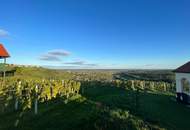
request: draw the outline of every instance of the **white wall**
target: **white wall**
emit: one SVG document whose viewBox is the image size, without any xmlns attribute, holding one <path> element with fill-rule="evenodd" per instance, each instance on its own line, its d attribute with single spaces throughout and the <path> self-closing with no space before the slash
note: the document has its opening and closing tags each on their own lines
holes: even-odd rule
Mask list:
<svg viewBox="0 0 190 130">
<path fill-rule="evenodd" d="M 184 77 L 185 78 L 190 82 L 190 73 L 176 73 L 176 92 L 181 93 L 182 93 L 182 86 L 181 81 Z"/>
</svg>

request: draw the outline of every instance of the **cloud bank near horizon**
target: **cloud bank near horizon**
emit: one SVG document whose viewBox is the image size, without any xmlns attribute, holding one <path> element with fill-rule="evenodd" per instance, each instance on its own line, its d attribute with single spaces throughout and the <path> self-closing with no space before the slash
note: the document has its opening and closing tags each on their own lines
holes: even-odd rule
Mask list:
<svg viewBox="0 0 190 130">
<path fill-rule="evenodd" d="M 71 52 L 69 51 L 67 51 L 63 49 L 54 49 L 56 50 L 51 50 L 46 53 L 42 54 L 38 59 L 45 62 L 54 62 L 55 65 L 57 63 L 67 67 L 68 66 L 70 66 L 71 68 L 71 66 L 76 68 L 77 67 L 96 67 L 99 65 L 94 63 L 88 63 L 90 62 L 79 59 L 72 60 L 68 62 L 63 62 L 63 58 L 65 57 L 69 57 L 71 54 Z"/>
</svg>

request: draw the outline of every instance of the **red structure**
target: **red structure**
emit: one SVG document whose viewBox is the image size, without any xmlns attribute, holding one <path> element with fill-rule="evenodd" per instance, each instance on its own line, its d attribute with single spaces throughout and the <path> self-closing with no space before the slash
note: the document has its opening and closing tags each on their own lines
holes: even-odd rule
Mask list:
<svg viewBox="0 0 190 130">
<path fill-rule="evenodd" d="M 4 64 L 1 64 L 0 69 L 0 77 L 4 77 L 10 75 L 14 75 L 15 70 L 14 70 L 6 65 L 6 58 L 10 57 L 9 53 L 7 51 L 4 47 L 3 44 L 0 43 L 0 59 L 4 59 Z"/>
<path fill-rule="evenodd" d="M 3 44 L 0 44 L 0 59 L 4 59 L 4 63 L 6 63 L 6 58 L 10 57 L 9 53 L 7 51 L 4 47 Z"/>
</svg>

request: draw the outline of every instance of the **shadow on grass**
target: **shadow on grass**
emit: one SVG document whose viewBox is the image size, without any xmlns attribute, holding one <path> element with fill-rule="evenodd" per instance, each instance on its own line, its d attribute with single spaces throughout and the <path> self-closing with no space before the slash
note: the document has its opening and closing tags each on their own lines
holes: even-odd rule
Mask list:
<svg viewBox="0 0 190 130">
<path fill-rule="evenodd" d="M 185 130 L 189 130 L 190 129 L 189 122 L 190 113 L 190 109 L 184 105 L 178 103 L 174 100 L 175 98 L 174 94 L 164 92 L 152 91 L 140 91 L 138 99 L 138 108 L 136 108 L 135 97 L 135 91 L 122 89 L 123 88 L 111 87 L 102 87 L 96 86 L 98 87 L 85 87 L 84 93 L 83 94 L 86 98 L 94 101 L 99 102 L 111 108 L 118 108 L 123 110 L 127 110 L 132 114 L 143 119 L 143 120 L 152 124 L 155 124 L 168 129 L 175 130 L 181 129 Z"/>
<path fill-rule="evenodd" d="M 14 124 L 19 115 L 21 111 L 16 113 L 5 114 L 0 120 L 0 127 L 1 129 L 10 130 L 8 129 L 21 130 L 59 130 L 66 129 L 64 130 L 73 129 L 91 129 L 91 124 L 93 124 L 88 122 L 94 119 L 92 118 L 95 118 L 96 112 L 95 105 L 86 101 L 86 99 L 80 96 L 73 96 L 75 97 L 71 97 L 70 101 L 66 104 L 64 99 L 60 97 L 54 99 L 46 102 L 42 103 L 39 104 L 39 110 L 38 115 L 34 115 L 34 110 L 32 109 L 26 110 L 23 115 L 20 119 L 18 124 L 15 128 Z"/>
<path fill-rule="evenodd" d="M 1 114 L 0 123 L 0 129 L 5 130 L 60 130 L 83 130 L 87 129 L 92 130 L 96 130 L 105 129 L 103 130 L 128 129 L 132 130 L 145 128 L 148 129 L 153 129 L 158 130 L 162 128 L 172 129 L 170 130 L 179 129 L 188 130 L 189 126 L 189 122 L 190 112 L 189 108 L 170 99 L 174 97 L 169 93 L 165 93 L 149 91 L 140 91 L 139 96 L 138 109 L 135 102 L 135 92 L 131 90 L 108 86 L 100 86 L 101 84 L 96 85 L 98 86 L 81 86 L 81 95 L 76 95 L 72 96 L 67 100 L 62 97 L 58 97 L 48 101 L 39 104 L 39 114 L 34 116 L 34 109 L 29 109 L 24 111 L 12 112 Z M 15 128 L 15 122 L 18 118 L 19 116 L 19 121 Z M 20 112 L 24 112 L 20 118 Z"/>
<path fill-rule="evenodd" d="M 22 118 L 21 117 L 18 124 L 16 128 L 13 124 L 13 121 L 16 120 L 16 117 L 19 116 L 19 113 L 13 117 L 14 116 L 9 116 L 6 120 L 11 122 L 4 124 L 4 127 L 1 127 L 2 129 L 27 130 L 63 130 L 89 130 L 87 129 L 94 130 L 115 130 L 128 129 L 133 130 L 141 128 L 146 128 L 150 127 L 150 125 L 146 123 L 145 123 L 140 119 L 133 116 L 128 113 L 128 111 L 124 111 L 120 109 L 110 109 L 109 107 L 105 106 L 101 106 L 95 102 L 91 100 L 89 100 L 79 95 L 75 96 L 74 96 L 69 99 L 68 103 L 65 104 L 65 100 L 61 97 L 56 98 L 52 100 L 42 103 L 39 104 L 39 113 L 38 115 L 34 115 L 34 113 L 30 110 L 24 111 Z M 2 121 L 1 119 L 1 123 L 3 123 Z M 9 119 L 11 118 L 12 120 Z M 152 125 L 151 128 L 153 127 Z"/>
</svg>

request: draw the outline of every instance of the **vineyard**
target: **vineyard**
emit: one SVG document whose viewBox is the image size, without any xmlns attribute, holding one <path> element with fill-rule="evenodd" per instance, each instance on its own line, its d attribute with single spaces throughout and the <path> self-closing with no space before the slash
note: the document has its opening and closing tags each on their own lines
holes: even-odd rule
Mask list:
<svg viewBox="0 0 190 130">
<path fill-rule="evenodd" d="M 36 102 L 35 103 L 37 106 L 37 102 L 44 102 L 50 100 L 59 96 L 63 97 L 66 99 L 67 99 L 71 96 L 77 94 L 79 94 L 80 86 L 81 86 L 80 82 L 78 82 L 70 80 L 47 80 L 43 79 L 43 80 L 21 79 L 7 78 L 6 80 L 2 79 L 1 82 L 2 87 L 1 88 L 1 101 L 5 102 L 3 103 L 5 104 L 1 107 L 2 109 L 2 111 L 7 109 L 5 108 L 11 106 L 14 101 L 15 110 L 21 109 L 23 110 L 28 109 L 32 107 L 32 103 Z M 35 113 L 37 114 L 37 109 L 36 107 Z M 19 107 L 20 105 L 20 109 Z"/>
<path fill-rule="evenodd" d="M 17 76 L 2 78 L 0 81 L 1 86 L 0 91 L 0 114 L 2 118 L 0 120 L 0 129 L 11 129 L 28 130 L 53 129 L 51 130 L 60 129 L 90 129 L 94 130 L 127 129 L 134 130 L 138 129 L 149 130 L 153 129 L 157 130 L 172 129 L 184 129 L 188 128 L 188 122 L 181 122 L 178 117 L 184 118 L 182 120 L 187 120 L 190 113 L 189 109 L 175 102 L 175 83 L 160 81 L 135 80 L 129 79 L 125 80 L 119 79 L 114 79 L 111 72 L 91 72 L 63 72 L 63 77 L 59 72 L 56 76 L 56 72 L 50 71 L 52 77 L 46 77 L 42 74 L 49 72 L 42 70 L 39 75 L 36 71 L 30 77 L 21 72 L 24 70 L 19 70 L 16 75 Z M 163 116 L 164 112 L 168 117 Z M 53 74 L 56 78 L 52 78 Z M 69 77 L 64 77 L 66 75 Z M 3 123 L 5 121 L 8 123 Z"/>
<path fill-rule="evenodd" d="M 81 90 L 82 94 L 86 87 L 87 88 L 91 86 L 95 86 L 104 87 L 106 86 L 111 87 L 115 87 L 132 90 L 134 91 L 137 90 L 146 91 L 150 90 L 155 91 L 169 91 L 174 92 L 175 88 L 174 84 L 172 84 L 164 82 L 156 82 L 148 81 L 132 80 L 125 81 L 117 80 L 113 80 L 110 82 L 92 81 L 88 81 L 82 82 L 84 81 L 64 80 L 49 80 L 45 79 L 41 80 L 26 79 L 6 78 L 5 80 L 1 78 L 1 101 L 5 102 L 3 107 L 1 107 L 3 112 L 3 110 L 4 110 L 14 102 L 15 110 L 18 110 L 18 104 L 21 106 L 20 109 L 28 109 L 32 107 L 32 103 L 37 102 L 42 102 L 42 103 L 57 97 L 63 97 L 64 99 L 68 99 L 68 98 L 73 96 L 79 94 L 79 93 L 81 86 L 81 82 L 83 87 Z M 34 112 L 37 113 L 37 110 Z"/>
</svg>

